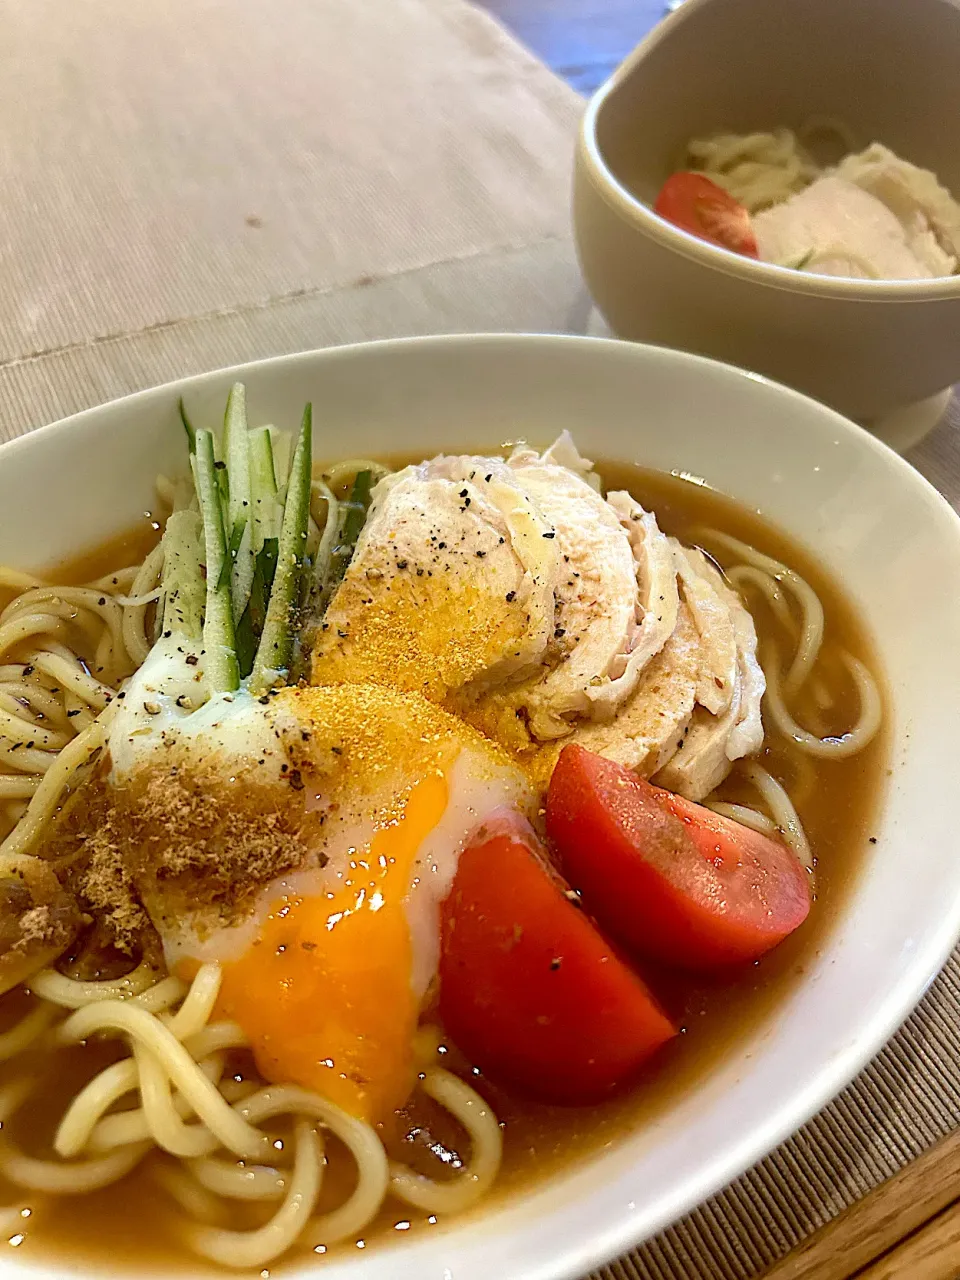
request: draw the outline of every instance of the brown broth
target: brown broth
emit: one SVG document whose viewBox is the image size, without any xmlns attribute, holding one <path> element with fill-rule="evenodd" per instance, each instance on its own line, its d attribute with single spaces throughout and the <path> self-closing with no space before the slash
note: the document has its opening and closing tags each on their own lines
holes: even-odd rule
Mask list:
<svg viewBox="0 0 960 1280">
<path fill-rule="evenodd" d="M 123 569 L 139 565 L 156 545 L 160 536 L 157 524 L 148 512 L 142 524 L 51 568 L 41 570 L 37 575 L 41 580 L 64 586 L 78 586 L 97 581 Z M 63 640 L 86 660 L 92 656 L 84 652 L 85 642 L 77 631 L 75 635 L 69 628 Z M 20 593 L 7 588 L 0 588 L 0 612 Z M 9 653 L 13 660 L 24 659 L 18 648 Z"/>
<path fill-rule="evenodd" d="M 866 854 L 886 772 L 888 740 L 884 732 L 858 757 L 798 768 L 797 751 L 768 730 L 762 764 L 793 791 L 809 775 L 796 804 L 818 859 L 818 891 L 814 911 L 802 929 L 762 962 L 722 982 L 661 981 L 661 990 L 685 1030 L 632 1089 L 603 1105 L 574 1109 L 535 1105 L 481 1078 L 474 1083 L 491 1101 L 504 1124 L 505 1158 L 497 1189 L 486 1205 L 556 1174 L 644 1124 L 678 1100 L 724 1060 L 746 1036 L 760 1030 L 827 938 Z M 41 1258 L 58 1255 L 102 1275 L 106 1264 L 164 1271 L 188 1265 L 193 1275 L 209 1269 L 180 1249 L 172 1238 L 169 1201 L 142 1168 L 120 1183 L 90 1195 L 49 1203 L 11 1187 L 0 1202 L 38 1208 L 9 1241 L 18 1254 Z M 835 706 L 818 732 L 839 731 L 858 717 L 856 695 L 840 666 L 839 655 L 845 648 L 877 671 L 868 640 L 838 585 L 829 580 L 804 551 L 752 513 L 701 485 L 627 465 L 607 464 L 598 468 L 608 488 L 626 488 L 656 514 L 663 530 L 693 543 L 704 526 L 720 529 L 795 567 L 818 592 L 826 613 L 826 640 L 819 668 L 836 696 Z M 67 1100 L 116 1053 L 109 1045 L 77 1050 L 56 1080 L 47 1080 L 13 1128 L 31 1152 L 44 1153 Z M 153 529 L 141 529 L 65 566 L 59 580 L 78 583 L 138 560 L 156 538 Z M 434 1225 L 424 1216 L 391 1201 L 365 1233 L 364 1245 Z M 443 1118 L 418 1108 L 403 1119 L 430 1124 L 434 1136 L 456 1144 L 458 1134 L 445 1131 Z M 766 604 L 750 597 L 763 649 L 775 624 Z M 802 697 L 790 705 L 800 721 L 815 723 L 817 706 Z M 0 1068 L 0 1083 L 23 1070 L 23 1061 Z M 238 1205 L 236 1228 L 260 1224 Z M 328 1179 L 334 1191 L 350 1174 L 337 1174 L 336 1159 Z M 16 993 L 0 1004 L 12 1021 L 18 999 Z M 724 787 L 730 798 L 740 798 L 735 782 Z"/>
<path fill-rule="evenodd" d="M 40 571 L 37 575 L 46 581 L 73 586 L 83 584 L 106 577 L 114 572 L 140 564 L 159 541 L 158 525 L 151 514 L 147 512 L 142 523 L 50 568 Z M 4 606 L 15 593 L 6 591 L 2 602 Z"/>
</svg>

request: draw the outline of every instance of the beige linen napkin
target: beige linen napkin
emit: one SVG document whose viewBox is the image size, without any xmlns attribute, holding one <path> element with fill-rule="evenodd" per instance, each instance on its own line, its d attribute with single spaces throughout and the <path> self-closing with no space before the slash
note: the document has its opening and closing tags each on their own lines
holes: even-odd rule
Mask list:
<svg viewBox="0 0 960 1280">
<path fill-rule="evenodd" d="M 87 405 L 182 374 L 285 351 L 365 338 L 446 330 L 565 328 L 579 302 L 579 286 L 568 239 L 569 148 L 580 100 L 479 12 L 451 0 L 172 0 L 134 5 L 121 0 L 1 0 L 0 21 L 5 57 L 0 86 L 0 282 L 0 423 L 8 436 Z"/>
<path fill-rule="evenodd" d="M 175 377 L 254 358 L 345 341 L 441 331 L 517 330 L 584 331 L 589 312 L 569 238 L 568 187 L 579 99 L 482 14 L 458 0 L 86 0 L 0 0 L 5 73 L 0 78 L 0 438 L 8 438 L 82 408 Z M 960 966 L 954 959 L 908 1026 L 842 1098 L 761 1165 L 661 1237 L 597 1274 L 605 1280 L 748 1279 L 960 1120 Z M 955 503 L 960 497 L 960 450 L 955 417 L 910 456 Z"/>
</svg>

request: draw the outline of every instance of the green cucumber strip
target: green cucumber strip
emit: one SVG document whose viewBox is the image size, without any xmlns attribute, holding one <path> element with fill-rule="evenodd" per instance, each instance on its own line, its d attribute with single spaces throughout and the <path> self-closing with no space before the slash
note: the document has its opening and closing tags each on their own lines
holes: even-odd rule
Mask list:
<svg viewBox="0 0 960 1280">
<path fill-rule="evenodd" d="M 250 617 L 252 626 L 258 640 L 261 635 L 266 621 L 267 609 L 272 581 L 272 577 L 268 582 L 267 575 L 268 569 L 275 569 L 275 562 L 270 566 L 262 554 L 258 559 L 255 571 L 253 585 L 246 615 Z"/>
<path fill-rule="evenodd" d="M 224 583 L 230 576 L 242 544 L 244 535 L 247 529 L 247 521 L 246 516 L 241 516 L 231 530 L 227 546 L 227 553 L 218 583 L 218 587 L 222 587 Z"/>
<path fill-rule="evenodd" d="M 251 461 L 251 472 L 261 489 L 277 494 L 277 482 L 270 426 L 249 430 L 249 446 Z"/>
<path fill-rule="evenodd" d="M 225 461 L 219 458 L 216 453 L 217 446 L 216 439 L 214 439 L 215 461 L 215 472 L 220 500 L 222 508 L 222 517 L 225 530 L 228 526 L 227 519 L 227 513 L 229 498 L 229 479 Z"/>
<path fill-rule="evenodd" d="M 269 538 L 265 542 L 258 557 L 258 569 L 264 589 L 264 607 L 265 609 L 272 589 L 276 572 L 279 550 L 279 538 Z"/>
<path fill-rule="evenodd" d="M 252 603 L 253 605 L 253 593 L 251 593 L 251 601 L 236 627 L 236 649 L 239 672 L 241 680 L 245 680 L 251 672 L 257 648 L 257 636 L 254 629 Z"/>
<path fill-rule="evenodd" d="M 163 538 L 164 560 L 162 578 L 164 596 L 162 630 L 181 636 L 197 646 L 201 642 L 205 593 L 202 568 L 204 555 L 203 524 L 198 512 L 186 508 L 174 512 L 168 517 Z"/>
<path fill-rule="evenodd" d="M 243 634 L 242 642 L 238 639 L 241 673 L 244 679 L 249 675 L 266 619 L 267 604 L 275 573 L 278 541 L 283 512 L 277 496 L 277 487 L 270 429 L 265 427 L 248 432 L 252 525 L 251 541 L 254 558 L 254 569 L 247 606 L 238 625 Z M 248 653 L 248 647 L 251 643 L 253 651 Z"/>
<path fill-rule="evenodd" d="M 228 481 L 227 512 L 227 527 L 231 529 L 230 559 L 232 570 L 232 603 L 234 624 L 238 623 L 246 607 L 254 572 L 253 528 L 251 502 L 251 475 L 245 393 L 244 385 L 238 382 L 234 384 L 229 393 L 224 420 L 223 451 Z M 238 544 L 233 544 L 233 533 L 240 529 Z"/>
<path fill-rule="evenodd" d="M 231 595 L 230 575 L 221 583 L 224 564 L 229 564 L 224 528 L 213 436 L 209 430 L 201 429 L 196 434 L 195 474 L 204 534 L 206 570 L 206 608 L 202 639 L 206 653 L 205 673 L 212 692 L 231 692 L 240 686 Z"/>
<path fill-rule="evenodd" d="M 178 400 L 178 408 L 180 419 L 188 440 L 189 453 L 192 455 L 196 452 L 196 432 L 188 417 L 182 397 Z"/>
<path fill-rule="evenodd" d="M 279 538 L 282 508 L 278 498 L 278 491 L 270 429 L 265 427 L 249 432 L 249 455 L 254 528 L 253 533 L 253 546 L 255 554 L 259 554 L 267 540 Z"/>
<path fill-rule="evenodd" d="M 269 429 L 274 459 L 274 465 L 278 494 L 281 506 L 285 503 L 286 495 L 286 483 L 288 479 L 291 463 L 291 450 L 293 444 L 290 433 L 271 426 Z"/>
<path fill-rule="evenodd" d="M 358 540 L 366 519 L 372 484 L 372 473 L 368 470 L 357 472 L 349 500 L 341 505 L 341 528 L 337 543 L 332 553 L 329 577 L 330 584 L 334 586 L 341 581 L 351 560 Z"/>
<path fill-rule="evenodd" d="M 251 692 L 257 693 L 271 687 L 289 671 L 293 650 L 294 635 L 309 522 L 310 485 L 312 468 L 312 405 L 306 405 L 289 475 L 278 548 L 276 569 L 268 603 L 266 619 L 253 667 L 250 683 Z"/>
<path fill-rule="evenodd" d="M 255 656 L 257 645 L 265 624 L 267 607 L 277 561 L 277 539 L 269 539 L 257 557 L 249 602 L 237 628 L 237 647 L 241 678 L 246 679 L 250 674 Z"/>
</svg>

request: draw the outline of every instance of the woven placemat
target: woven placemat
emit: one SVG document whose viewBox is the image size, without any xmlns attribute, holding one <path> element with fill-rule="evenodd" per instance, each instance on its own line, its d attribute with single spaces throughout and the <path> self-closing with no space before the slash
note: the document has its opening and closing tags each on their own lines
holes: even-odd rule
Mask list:
<svg viewBox="0 0 960 1280">
<path fill-rule="evenodd" d="M 568 190 L 579 99 L 483 15 L 457 0 L 396 0 L 378 6 L 350 0 L 287 0 L 282 9 L 253 0 L 165 0 L 163 5 L 129 5 L 126 0 L 0 0 L 6 58 L 0 85 L 0 131 L 5 193 L 0 205 L 0 438 L 9 438 L 74 411 L 171 378 L 272 354 L 367 338 L 445 331 L 585 331 L 590 310 L 569 239 Z M 960 960 L 953 959 L 897 1038 L 835 1103 L 742 1179 L 652 1242 L 596 1274 L 596 1280 L 751 1278 L 954 1126 L 960 1118 Z M 955 414 L 910 457 L 956 505 L 960 503 L 960 424 Z"/>
</svg>

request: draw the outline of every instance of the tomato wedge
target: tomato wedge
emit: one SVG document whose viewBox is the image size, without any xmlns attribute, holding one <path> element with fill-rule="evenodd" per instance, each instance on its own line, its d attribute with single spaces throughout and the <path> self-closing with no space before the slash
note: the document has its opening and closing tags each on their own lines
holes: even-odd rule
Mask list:
<svg viewBox="0 0 960 1280">
<path fill-rule="evenodd" d="M 533 829 L 516 814 L 487 822 L 461 856 L 452 890 L 443 907 L 439 997 L 442 1020 L 459 1048 L 492 1077 L 508 1079 L 539 1100 L 577 1105 L 598 1100 L 624 1082 L 677 1032 L 641 978 L 620 959 L 575 902 L 571 892 L 550 865 Z"/>
<path fill-rule="evenodd" d="M 658 195 L 653 209 L 656 213 L 679 228 L 699 238 L 742 255 L 757 258 L 759 251 L 749 212 L 721 187 L 702 175 L 691 172 L 678 172 L 669 177 Z"/>
<path fill-rule="evenodd" d="M 802 924 L 811 906 L 807 873 L 788 847 L 647 783 L 622 766 L 570 744 L 560 754 L 548 789 L 546 829 L 558 852 L 564 874 L 581 891 L 585 905 L 611 935 L 636 952 L 672 966 L 699 971 L 751 962 L 770 950 Z"/>
</svg>

